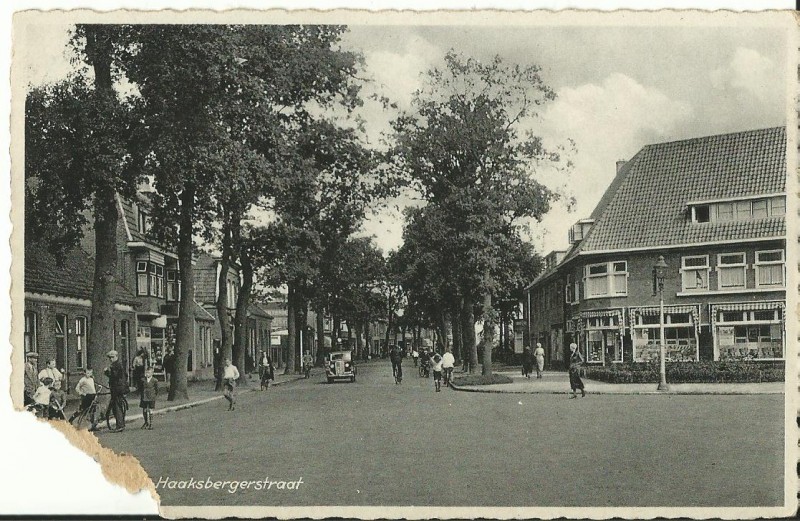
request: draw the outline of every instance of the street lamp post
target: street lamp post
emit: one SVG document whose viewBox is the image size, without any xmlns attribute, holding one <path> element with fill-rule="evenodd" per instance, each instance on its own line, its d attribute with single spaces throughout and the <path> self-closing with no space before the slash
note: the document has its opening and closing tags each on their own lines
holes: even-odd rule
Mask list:
<svg viewBox="0 0 800 521">
<path fill-rule="evenodd" d="M 664 314 L 664 300 L 663 296 L 664 280 L 668 266 L 665 261 L 663 256 L 659 256 L 658 260 L 653 269 L 654 280 L 659 296 L 659 327 L 660 331 L 659 348 L 659 360 L 660 380 L 657 390 L 665 392 L 669 390 L 669 386 L 666 381 L 666 371 L 665 360 L 666 356 L 665 347 Z"/>
</svg>

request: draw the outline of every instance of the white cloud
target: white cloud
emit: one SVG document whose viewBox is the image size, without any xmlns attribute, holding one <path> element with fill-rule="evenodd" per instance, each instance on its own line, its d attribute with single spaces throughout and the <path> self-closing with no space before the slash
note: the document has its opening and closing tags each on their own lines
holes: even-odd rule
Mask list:
<svg viewBox="0 0 800 521">
<path fill-rule="evenodd" d="M 576 220 L 588 216 L 614 177 L 616 161 L 629 159 L 646 144 L 671 139 L 693 116 L 693 107 L 682 101 L 672 99 L 658 88 L 642 85 L 628 75 L 613 73 L 600 82 L 559 89 L 557 98 L 542 114 L 542 134 L 548 142 L 563 142 L 568 138 L 575 140 L 577 151 L 574 159 L 575 169 L 568 177 L 561 175 L 557 178 L 577 200 L 574 214 L 568 214 L 563 204 L 553 208 L 540 225 L 546 229 L 542 239 L 542 247 L 547 251 L 566 247 L 568 227 Z"/>
<path fill-rule="evenodd" d="M 407 40 L 402 48 L 396 51 L 368 51 L 364 53 L 367 71 L 372 75 L 375 81 L 374 88 L 379 91 L 398 104 L 401 109 L 409 109 L 414 92 L 422 86 L 422 74 L 443 58 L 444 52 L 421 37 L 416 37 Z"/>
<path fill-rule="evenodd" d="M 752 49 L 739 47 L 735 51 L 729 63 L 712 71 L 709 76 L 712 84 L 715 88 L 723 90 L 729 87 L 753 95 L 759 102 L 766 102 L 774 98 L 776 90 L 779 86 L 781 75 L 775 62 Z"/>
</svg>

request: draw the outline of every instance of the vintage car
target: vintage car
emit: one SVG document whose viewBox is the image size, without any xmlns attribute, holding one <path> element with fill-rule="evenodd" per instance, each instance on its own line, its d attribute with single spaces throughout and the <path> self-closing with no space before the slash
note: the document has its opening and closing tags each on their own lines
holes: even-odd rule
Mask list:
<svg viewBox="0 0 800 521">
<path fill-rule="evenodd" d="M 357 370 L 352 358 L 352 351 L 347 350 L 343 351 L 336 351 L 330 352 L 326 358 L 325 369 L 328 383 L 332 383 L 335 379 L 348 379 L 352 382 L 355 382 Z"/>
</svg>

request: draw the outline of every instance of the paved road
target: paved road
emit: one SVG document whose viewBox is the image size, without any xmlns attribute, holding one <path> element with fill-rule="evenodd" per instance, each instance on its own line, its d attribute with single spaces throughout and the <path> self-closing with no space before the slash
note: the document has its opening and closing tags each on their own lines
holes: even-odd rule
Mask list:
<svg viewBox="0 0 800 521">
<path fill-rule="evenodd" d="M 411 374 L 413 366 L 404 363 L 407 375 L 401 386 L 393 383 L 389 362 L 362 366 L 356 383 L 325 384 L 323 375 L 264 391 L 241 394 L 236 412 L 227 412 L 223 400 L 156 417 L 154 431 L 141 431 L 133 424 L 124 434 L 100 433 L 102 444 L 136 455 L 154 480 L 266 480 L 276 482 L 271 490 L 196 490 L 158 488 L 164 505 L 387 505 L 564 506 L 747 506 L 783 504 L 783 396 L 589 396 L 573 400 L 561 395 L 483 394 L 433 390 L 432 382 Z M 299 480 L 303 481 L 297 490 L 277 490 L 279 483 Z"/>
</svg>

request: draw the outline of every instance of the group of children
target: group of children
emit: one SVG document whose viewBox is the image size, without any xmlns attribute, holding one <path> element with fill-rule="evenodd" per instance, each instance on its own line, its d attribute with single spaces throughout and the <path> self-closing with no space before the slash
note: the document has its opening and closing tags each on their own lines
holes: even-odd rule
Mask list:
<svg viewBox="0 0 800 521">
<path fill-rule="evenodd" d="M 40 384 L 33 395 L 34 408 L 40 411 L 41 416 L 50 419 L 66 419 L 63 411 L 66 400 L 66 394 L 61 388 L 61 380 L 55 380 L 49 377 L 45 377 L 40 380 Z M 80 397 L 79 409 L 71 415 L 68 420 L 71 423 L 85 411 L 90 415 L 89 419 L 91 424 L 90 430 L 96 430 L 97 419 L 94 410 L 89 410 L 94 403 L 99 385 L 95 382 L 92 368 L 87 368 L 74 389 Z M 158 383 L 154 375 L 153 366 L 145 368 L 143 376 L 136 383 L 143 415 L 144 422 L 141 428 L 152 430 L 152 413 L 155 406 L 158 394 Z"/>
</svg>

